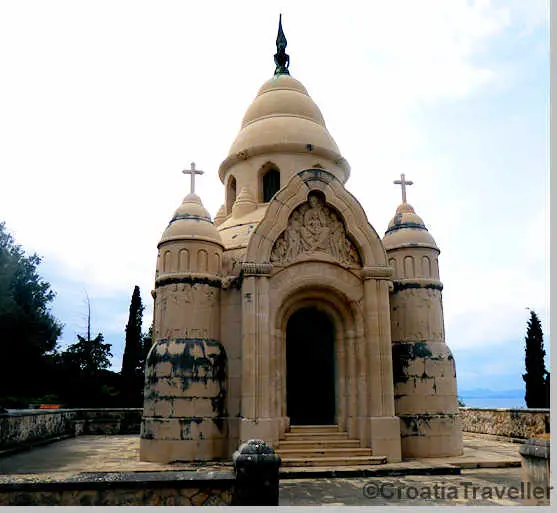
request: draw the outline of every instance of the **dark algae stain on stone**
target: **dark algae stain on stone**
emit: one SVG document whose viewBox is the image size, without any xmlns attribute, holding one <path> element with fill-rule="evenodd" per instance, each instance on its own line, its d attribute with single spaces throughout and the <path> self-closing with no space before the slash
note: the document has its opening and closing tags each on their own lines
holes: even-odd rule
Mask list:
<svg viewBox="0 0 557 513">
<path fill-rule="evenodd" d="M 209 400 L 212 408 L 213 414 L 217 419 L 212 419 L 221 432 L 224 427 L 224 421 L 218 418 L 226 415 L 225 409 L 226 393 L 226 374 L 227 358 L 225 350 L 221 343 L 213 339 L 197 338 L 179 338 L 171 339 L 166 338 L 158 340 L 149 354 L 147 364 L 145 397 L 157 401 L 168 401 L 174 398 L 166 393 L 162 395 L 157 390 L 163 382 L 166 389 L 181 389 L 181 398 L 193 401 L 200 400 Z M 192 387 L 193 383 L 213 384 L 205 392 L 193 393 Z M 184 426 L 187 433 L 191 422 L 201 423 L 204 418 L 188 417 L 188 426 Z M 164 366 L 164 372 L 161 368 L 161 364 L 169 364 Z"/>
<path fill-rule="evenodd" d="M 403 435 L 401 432 L 401 437 L 418 436 L 426 436 L 426 430 L 431 430 L 430 422 L 431 416 L 426 414 L 418 414 L 416 415 L 407 415 L 409 416 L 401 415 L 400 417 L 401 421 L 405 426 L 407 431 Z"/>
<path fill-rule="evenodd" d="M 437 359 L 432 357 L 432 354 L 426 342 L 421 341 L 419 342 L 397 342 L 392 345 L 393 361 L 393 377 L 395 383 L 407 382 L 410 377 L 407 372 L 410 362 L 420 358 Z M 424 370 L 424 373 L 419 377 L 423 378 L 428 377 Z"/>
<path fill-rule="evenodd" d="M 393 293 L 404 290 L 409 289 L 430 289 L 442 291 L 443 287 L 442 283 L 425 283 L 425 284 L 414 282 L 407 282 L 393 281 Z"/>
</svg>

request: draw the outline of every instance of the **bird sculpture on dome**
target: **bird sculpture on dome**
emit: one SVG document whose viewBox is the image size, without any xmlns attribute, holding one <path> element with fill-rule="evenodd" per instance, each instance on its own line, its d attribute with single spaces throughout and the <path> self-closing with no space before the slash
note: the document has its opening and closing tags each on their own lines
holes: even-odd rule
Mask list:
<svg viewBox="0 0 557 513">
<path fill-rule="evenodd" d="M 279 15 L 279 25 L 276 43 L 277 52 L 274 56 L 274 61 L 276 65 L 275 71 L 275 75 L 285 74 L 289 75 L 288 66 L 289 68 L 289 55 L 285 51 L 287 44 L 287 40 L 283 31 L 282 26 L 281 19 L 281 15 Z"/>
</svg>

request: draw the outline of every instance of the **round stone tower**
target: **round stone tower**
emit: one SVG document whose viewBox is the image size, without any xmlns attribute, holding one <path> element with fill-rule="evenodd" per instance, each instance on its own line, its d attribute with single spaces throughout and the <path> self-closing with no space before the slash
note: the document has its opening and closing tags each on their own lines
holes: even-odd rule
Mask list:
<svg viewBox="0 0 557 513">
<path fill-rule="evenodd" d="M 223 246 L 219 235 L 199 197 L 191 192 L 176 211 L 161 238 L 156 269 L 154 327 L 153 334 L 154 344 L 147 358 L 143 418 L 141 431 L 140 456 L 141 460 L 161 462 L 203 460 L 225 457 L 227 450 L 227 424 L 225 418 L 225 389 L 226 355 L 220 341 L 220 281 Z"/>
<path fill-rule="evenodd" d="M 462 454 L 462 436 L 460 420 L 458 413 L 455 364 L 451 351 L 445 342 L 442 300 L 442 284 L 439 279 L 438 258 L 440 251 L 421 218 L 407 202 L 403 191 L 403 203 L 397 208 L 395 216 L 390 222 L 383 241 L 390 265 L 393 269 L 393 287 L 390 303 L 394 385 L 396 414 L 401 420 L 402 457 L 437 457 Z"/>
</svg>

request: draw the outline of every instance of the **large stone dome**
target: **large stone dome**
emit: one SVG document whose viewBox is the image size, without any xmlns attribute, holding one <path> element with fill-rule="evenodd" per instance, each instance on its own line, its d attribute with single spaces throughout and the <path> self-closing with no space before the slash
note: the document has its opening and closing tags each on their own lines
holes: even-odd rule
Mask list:
<svg viewBox="0 0 557 513">
<path fill-rule="evenodd" d="M 244 116 L 240 131 L 230 148 L 228 156 L 220 166 L 219 175 L 222 179 L 227 169 L 237 161 L 267 152 L 310 152 L 332 160 L 343 168 L 347 179 L 350 169 L 348 163 L 341 155 L 339 148 L 327 129 L 320 110 L 301 83 L 287 74 L 275 74 L 271 79 L 264 83 Z"/>
<path fill-rule="evenodd" d="M 249 124 L 267 117 L 277 115 L 298 117 L 307 119 L 325 128 L 325 122 L 319 108 L 311 98 L 306 89 L 300 82 L 289 75 L 282 74 L 280 75 L 275 75 L 260 88 L 256 97 L 248 109 L 242 121 L 242 128 L 244 128 Z"/>
</svg>

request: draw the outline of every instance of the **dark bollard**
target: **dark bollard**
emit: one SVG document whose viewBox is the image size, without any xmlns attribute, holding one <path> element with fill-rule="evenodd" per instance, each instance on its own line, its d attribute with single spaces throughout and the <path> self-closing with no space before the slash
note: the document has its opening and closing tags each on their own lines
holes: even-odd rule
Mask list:
<svg viewBox="0 0 557 513">
<path fill-rule="evenodd" d="M 279 494 L 279 468 L 281 461 L 280 456 L 276 454 L 273 448 L 262 440 L 250 440 L 243 444 L 233 453 L 233 461 L 236 477 L 236 490 L 233 505 L 270 506 L 278 506 Z"/>
</svg>

